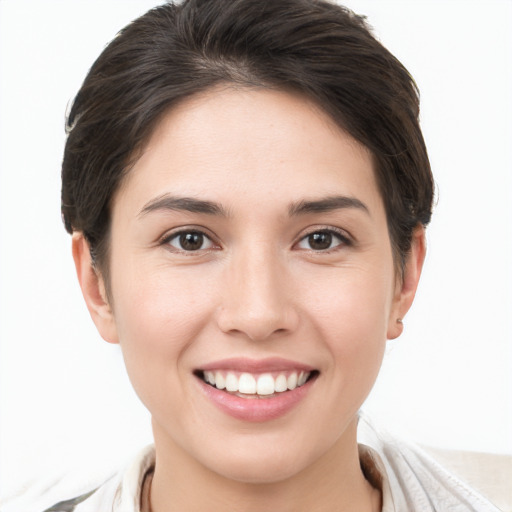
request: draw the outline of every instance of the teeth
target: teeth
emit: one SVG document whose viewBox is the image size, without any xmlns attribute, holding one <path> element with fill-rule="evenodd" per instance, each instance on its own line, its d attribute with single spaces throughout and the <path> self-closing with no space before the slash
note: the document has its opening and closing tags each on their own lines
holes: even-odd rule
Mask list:
<svg viewBox="0 0 512 512">
<path fill-rule="evenodd" d="M 215 382 L 212 384 L 214 385 L 219 389 L 225 389 L 226 387 L 226 380 L 222 374 L 221 372 L 216 372 L 215 375 Z"/>
<path fill-rule="evenodd" d="M 267 396 L 287 391 L 292 390 L 305 384 L 310 375 L 310 372 L 292 372 L 287 376 L 285 373 L 279 374 L 275 377 L 269 373 L 261 374 L 256 376 L 249 373 L 242 373 L 238 375 L 233 372 L 222 373 L 221 371 L 204 371 L 203 376 L 204 381 L 219 389 L 225 389 L 229 392 L 247 395 L 254 395 Z"/>
<path fill-rule="evenodd" d="M 275 384 L 274 384 L 276 393 L 277 392 L 282 392 L 287 391 L 288 387 L 287 386 L 287 379 L 285 375 L 279 375 L 275 380 Z"/>
<path fill-rule="evenodd" d="M 298 378 L 297 386 L 299 387 L 303 385 L 306 381 L 308 376 L 307 377 L 306 372 L 301 372 Z"/>
<path fill-rule="evenodd" d="M 237 392 L 239 389 L 239 382 L 237 377 L 232 373 L 228 373 L 227 375 L 225 385 L 226 383 L 226 390 L 232 392 Z M 215 382 L 214 385 L 216 385 Z"/>
<path fill-rule="evenodd" d="M 251 374 L 247 373 L 243 373 L 239 378 L 238 389 L 239 392 L 245 394 L 252 394 L 256 393 L 256 380 Z"/>
<path fill-rule="evenodd" d="M 265 374 L 258 377 L 257 383 L 257 394 L 262 395 L 272 395 L 275 391 L 275 382 L 273 377 L 269 374 Z"/>
<path fill-rule="evenodd" d="M 296 388 L 298 379 L 297 373 L 292 373 L 287 379 L 287 386 L 289 390 L 292 390 Z"/>
</svg>

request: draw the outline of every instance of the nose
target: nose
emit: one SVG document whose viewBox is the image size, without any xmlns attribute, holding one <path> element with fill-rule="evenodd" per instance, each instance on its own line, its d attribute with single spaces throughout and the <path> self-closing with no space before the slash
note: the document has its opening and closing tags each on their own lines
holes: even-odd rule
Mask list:
<svg viewBox="0 0 512 512">
<path fill-rule="evenodd" d="M 293 281 L 290 274 L 276 255 L 271 250 L 260 247 L 252 250 L 241 251 L 239 255 L 234 255 L 226 272 L 223 284 L 223 300 L 218 312 L 217 322 L 220 329 L 224 332 L 244 336 L 254 341 L 260 341 L 268 339 L 277 334 L 289 333 L 296 329 L 299 321 L 299 315 L 294 303 L 293 292 Z"/>
</svg>

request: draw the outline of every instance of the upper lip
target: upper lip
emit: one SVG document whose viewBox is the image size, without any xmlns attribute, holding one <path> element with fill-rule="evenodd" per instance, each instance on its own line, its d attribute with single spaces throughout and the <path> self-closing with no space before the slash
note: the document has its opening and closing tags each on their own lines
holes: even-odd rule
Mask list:
<svg viewBox="0 0 512 512">
<path fill-rule="evenodd" d="M 315 371 L 315 367 L 302 363 L 277 357 L 261 359 L 253 359 L 241 357 L 239 358 L 231 358 L 214 361 L 201 366 L 197 369 L 203 371 L 226 370 L 231 370 L 252 373 L 257 373 L 295 370 L 309 372 Z"/>
</svg>

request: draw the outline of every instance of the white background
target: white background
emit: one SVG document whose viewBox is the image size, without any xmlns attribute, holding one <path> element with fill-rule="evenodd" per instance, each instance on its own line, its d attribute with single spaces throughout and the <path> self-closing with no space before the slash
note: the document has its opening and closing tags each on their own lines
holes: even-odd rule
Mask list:
<svg viewBox="0 0 512 512">
<path fill-rule="evenodd" d="M 379 38 L 408 67 L 420 86 L 422 97 L 422 123 L 438 188 L 438 203 L 428 235 L 428 256 L 415 307 L 405 319 L 405 335 L 391 343 L 380 378 L 366 408 L 389 428 L 425 444 L 512 454 L 512 41 L 512 2 L 505 0 L 469 1 L 353 0 L 346 3 L 357 12 L 367 14 Z M 146 0 L 23 0 L 4 0 L 0 2 L 0 491 L 3 495 L 27 480 L 71 469 L 99 475 L 109 472 L 151 440 L 148 415 L 139 403 L 127 380 L 118 348 L 100 340 L 88 316 L 75 278 L 70 251 L 70 240 L 60 222 L 60 164 L 64 141 L 64 113 L 95 57 L 120 28 L 157 2 Z"/>
</svg>

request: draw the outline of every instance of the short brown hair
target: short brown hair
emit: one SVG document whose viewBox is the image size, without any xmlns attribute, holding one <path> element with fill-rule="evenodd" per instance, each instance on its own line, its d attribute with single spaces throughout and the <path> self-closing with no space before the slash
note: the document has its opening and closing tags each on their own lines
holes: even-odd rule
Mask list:
<svg viewBox="0 0 512 512">
<path fill-rule="evenodd" d="M 299 92 L 316 102 L 338 125 L 370 150 L 374 159 L 377 183 L 384 202 L 395 262 L 402 266 L 409 251 L 414 228 L 430 221 L 433 196 L 433 178 L 419 122 L 419 94 L 414 81 L 402 64 L 375 39 L 364 19 L 345 8 L 325 0 L 187 0 L 178 4 L 170 3 L 154 8 L 124 28 L 105 49 L 93 65 L 74 101 L 67 122 L 68 135 L 62 169 L 62 214 L 67 231 L 81 231 L 89 243 L 93 260 L 105 277 L 108 272 L 107 261 L 111 200 L 132 163 L 165 112 L 184 99 L 221 83 L 232 83 L 242 86 L 270 88 Z"/>
</svg>

